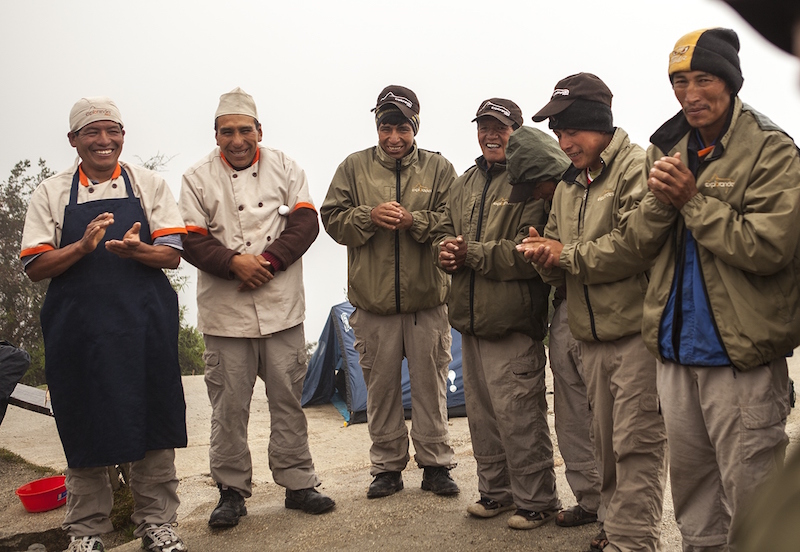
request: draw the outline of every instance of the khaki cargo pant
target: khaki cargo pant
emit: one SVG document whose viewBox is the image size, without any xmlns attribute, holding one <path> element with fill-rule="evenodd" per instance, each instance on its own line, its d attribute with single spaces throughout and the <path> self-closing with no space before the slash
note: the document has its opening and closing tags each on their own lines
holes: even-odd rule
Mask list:
<svg viewBox="0 0 800 552">
<path fill-rule="evenodd" d="M 351 315 L 350 322 L 355 334 L 355 347 L 360 355 L 360 361 L 367 389 L 367 423 L 372 443 L 370 454 L 372 475 L 392 471 L 403 471 L 409 459 L 409 434 L 405 420 L 402 402 L 401 373 L 403 357 L 407 358 L 411 389 L 412 409 L 411 436 L 415 450 L 415 460 L 420 467 L 454 467 L 454 452 L 450 444 L 447 423 L 446 388 L 451 357 L 450 350 L 452 341 L 446 305 L 408 314 L 378 315 L 359 308 Z"/>
<path fill-rule="evenodd" d="M 590 409 L 580 356 L 579 345 L 572 335 L 568 325 L 567 304 L 565 300 L 556 308 L 550 327 L 549 349 L 550 367 L 553 373 L 555 426 L 559 450 L 564 460 L 566 471 L 565 475 L 578 504 L 586 511 L 597 514 L 601 504 L 600 491 L 601 483 L 597 468 L 597 461 L 591 435 L 592 413 Z"/>
<path fill-rule="evenodd" d="M 177 494 L 178 481 L 174 463 L 175 453 L 173 449 L 147 451 L 144 459 L 131 463 L 130 476 L 130 486 L 134 500 L 134 511 L 131 518 L 137 527 L 133 535 L 138 538 L 144 535 L 145 527 L 150 524 L 162 525 L 175 522 L 180 501 Z M 94 468 L 70 468 L 66 469 L 67 511 L 62 527 L 70 536 L 79 537 L 100 535 L 113 531 L 113 527 L 109 517 L 113 504 L 113 493 L 107 466 Z"/>
<path fill-rule="evenodd" d="M 788 402 L 788 372 L 786 359 L 782 358 L 744 373 L 729 367 L 688 367 L 668 361 L 658 365 L 658 387 L 670 445 L 670 480 L 676 519 L 681 532 L 684 551 L 707 550 L 736 550 L 730 538 L 732 525 L 739 523 L 759 489 L 782 463 L 788 438 L 785 432 L 785 422 L 790 410 Z"/>
<path fill-rule="evenodd" d="M 477 464 L 479 495 L 506 504 L 513 502 L 517 508 L 533 511 L 553 510 L 561 507 L 556 488 L 552 445 L 547 418 L 547 407 L 545 393 L 545 359 L 544 344 L 520 333 L 515 333 L 495 341 L 462 335 L 462 369 L 467 413 L 474 455 Z"/>
<path fill-rule="evenodd" d="M 306 372 L 306 354 L 303 324 L 262 338 L 234 338 L 205 335 L 205 381 L 212 408 L 210 447 L 210 463 L 212 480 L 225 487 L 237 489 L 245 498 L 252 495 L 252 463 L 247 433 L 252 395 L 257 376 L 265 382 L 270 416 L 270 436 L 268 450 L 269 465 L 275 483 L 291 490 L 310 488 L 319 485 L 308 444 L 307 421 L 301 406 L 302 387 Z"/>
<path fill-rule="evenodd" d="M 656 384 L 656 361 L 646 348 L 639 333 L 610 342 L 581 342 L 580 347 L 590 404 L 593 412 L 593 434 L 602 481 L 601 496 L 605 511 L 604 527 L 610 544 L 605 550 L 628 552 L 654 552 L 660 549 L 661 522 L 663 507 L 663 492 L 666 476 L 666 432 L 659 408 Z"/>
</svg>

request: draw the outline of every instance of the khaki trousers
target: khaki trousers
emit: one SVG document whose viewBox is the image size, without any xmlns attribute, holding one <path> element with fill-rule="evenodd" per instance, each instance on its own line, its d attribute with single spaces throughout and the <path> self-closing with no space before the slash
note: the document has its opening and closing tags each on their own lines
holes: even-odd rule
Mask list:
<svg viewBox="0 0 800 552">
<path fill-rule="evenodd" d="M 670 362 L 658 365 L 658 387 L 670 445 L 670 475 L 675 514 L 683 539 L 683 551 L 712 550 L 737 550 L 731 539 L 731 526 L 740 522 L 757 491 L 782 463 L 788 438 L 785 432 L 786 418 L 789 412 L 788 370 L 785 357 L 745 372 L 737 371 L 732 367 L 689 367 Z"/>
<path fill-rule="evenodd" d="M 462 336 L 462 369 L 467 413 L 474 455 L 477 463 L 478 483 L 481 497 L 492 499 L 504 504 L 513 502 L 517 508 L 534 511 L 553 510 L 561 507 L 556 488 L 554 469 L 553 450 L 547 419 L 547 407 L 545 395 L 545 345 L 520 332 L 497 340 L 488 340 L 466 335 Z"/>
<path fill-rule="evenodd" d="M 150 524 L 160 525 L 175 522 L 180 501 L 177 494 L 178 481 L 174 464 L 174 449 L 149 450 L 143 459 L 131 463 L 129 482 L 134 501 L 134 511 L 130 519 L 137 527 L 133 535 L 138 538 L 144 535 L 146 526 Z M 113 531 L 113 527 L 109 517 L 113 504 L 113 493 L 107 466 L 93 468 L 70 468 L 66 469 L 67 511 L 62 527 L 71 536 L 77 537 L 101 535 Z"/>
<path fill-rule="evenodd" d="M 310 488 L 319 485 L 308 444 L 307 421 L 300 402 L 303 382 L 306 374 L 306 354 L 303 324 L 262 338 L 233 338 L 204 335 L 206 350 L 204 357 L 206 363 L 205 380 L 212 409 L 210 447 L 210 465 L 212 479 L 222 486 L 237 489 L 245 498 L 252 495 L 252 463 L 248 441 L 248 426 L 251 400 L 257 376 L 265 382 L 270 415 L 270 437 L 268 449 L 269 466 L 275 483 L 291 490 Z"/>
<path fill-rule="evenodd" d="M 572 335 L 568 325 L 567 304 L 565 300 L 556 308 L 550 327 L 549 350 L 550 367 L 553 374 L 555 428 L 560 452 L 564 460 L 566 478 L 578 504 L 586 511 L 597 514 L 601 504 L 600 491 L 601 483 L 597 468 L 597 461 L 591 435 L 592 414 L 589 404 L 580 356 L 579 345 Z"/>
<path fill-rule="evenodd" d="M 663 419 L 660 413 L 656 384 L 656 361 L 646 348 L 639 333 L 610 342 L 581 342 L 580 347 L 590 404 L 593 412 L 593 432 L 602 482 L 601 497 L 606 512 L 604 526 L 610 544 L 607 550 L 628 552 L 639 551 L 653 552 L 660 549 L 661 524 L 663 505 L 663 492 L 666 476 L 666 433 Z"/>
<path fill-rule="evenodd" d="M 401 375 L 403 357 L 407 358 L 411 388 L 412 410 L 411 438 L 414 444 L 416 462 L 421 467 L 454 467 L 454 452 L 450 444 L 447 423 L 446 388 L 451 357 L 450 351 L 452 339 L 445 305 L 415 313 L 391 315 L 378 315 L 359 308 L 349 318 L 355 334 L 355 347 L 360 354 L 360 361 L 367 389 L 367 422 L 372 444 L 370 450 L 371 474 L 403 470 L 409 461 L 409 439 L 402 402 Z"/>
</svg>

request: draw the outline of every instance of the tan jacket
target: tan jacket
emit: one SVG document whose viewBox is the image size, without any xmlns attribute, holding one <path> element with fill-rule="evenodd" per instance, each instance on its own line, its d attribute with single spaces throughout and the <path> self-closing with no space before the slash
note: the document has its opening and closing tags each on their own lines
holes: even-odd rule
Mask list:
<svg viewBox="0 0 800 552">
<path fill-rule="evenodd" d="M 617 128 L 609 145 L 601 154 L 604 166 L 600 175 L 589 186 L 585 170 L 570 167 L 557 187 L 544 236 L 561 242 L 564 246 L 560 259 L 560 268 L 541 272 L 544 280 L 556 286 L 566 282 L 569 326 L 576 339 L 584 341 L 611 341 L 641 332 L 642 306 L 648 283 L 646 272 L 651 263 L 627 245 L 620 233 L 627 217 L 648 190 L 642 172 L 644 149 L 631 143 L 624 129 Z"/>
<path fill-rule="evenodd" d="M 685 228 L 690 229 L 695 238 L 706 291 L 718 334 L 733 365 L 744 370 L 767 363 L 790 352 L 800 344 L 800 291 L 797 286 L 800 275 L 800 156 L 792 139 L 765 117 L 740 101 L 737 96 L 729 128 L 715 149 L 700 166 L 696 178 L 699 193 L 686 203 L 679 213 L 659 203 L 650 193 L 642 203 L 641 213 L 631 218 L 630 243 L 645 253 L 661 250 L 652 269 L 652 277 L 646 299 L 642 332 L 648 348 L 659 357 L 659 327 L 674 278 L 676 247 L 682 240 Z M 659 157 L 679 153 L 686 160 L 689 130 L 681 113 L 652 136 L 654 144 L 648 149 L 646 165 L 648 170 Z"/>
<path fill-rule="evenodd" d="M 454 182 L 445 214 L 440 225 L 436 228 L 434 241 L 438 260 L 438 244 L 444 239 L 462 235 L 468 248 L 464 266 L 453 274 L 451 291 L 448 301 L 450 324 L 462 333 L 488 339 L 504 337 L 513 332 L 523 333 L 540 341 L 546 336 L 549 286 L 542 282 L 533 266 L 515 248 L 528 234 L 529 226 L 536 226 L 540 232 L 545 221 L 544 202 L 531 200 L 524 203 L 508 203 L 511 187 L 505 164 L 495 164 L 487 172 L 483 156 L 477 163 Z"/>
<path fill-rule="evenodd" d="M 348 246 L 348 299 L 355 306 L 380 315 L 412 313 L 442 305 L 447 295 L 448 277 L 436 266 L 431 246 L 431 230 L 441 218 L 452 182 L 457 175 L 451 164 L 440 154 L 418 149 L 415 144 L 412 151 L 401 160 L 392 159 L 378 146 L 351 154 L 338 167 L 320 211 L 324 227 L 330 236 L 339 243 Z M 369 217 L 372 208 L 389 201 L 397 201 L 414 216 L 412 226 L 408 231 L 392 231 L 376 226 Z"/>
</svg>

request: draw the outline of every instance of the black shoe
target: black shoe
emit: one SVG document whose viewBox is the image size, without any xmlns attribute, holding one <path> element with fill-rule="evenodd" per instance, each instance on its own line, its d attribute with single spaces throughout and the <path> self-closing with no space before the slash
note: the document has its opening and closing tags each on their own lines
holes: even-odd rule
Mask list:
<svg viewBox="0 0 800 552">
<path fill-rule="evenodd" d="M 457 485 L 450 475 L 450 470 L 445 467 L 424 467 L 421 489 L 431 491 L 435 494 L 443 496 L 451 496 L 459 494 L 460 491 Z"/>
<path fill-rule="evenodd" d="M 385 472 L 377 474 L 369 487 L 367 494 L 367 498 L 377 498 L 391 495 L 403 489 L 403 484 L 401 472 L 394 471 L 392 472 Z"/>
<path fill-rule="evenodd" d="M 210 527 L 231 527 L 237 525 L 241 516 L 247 515 L 244 498 L 237 490 L 229 488 L 224 490 L 219 484 L 220 494 L 220 500 L 210 516 L 208 523 Z"/>
<path fill-rule="evenodd" d="M 307 489 L 293 490 L 286 489 L 285 507 L 291 509 L 299 509 L 306 513 L 313 514 L 320 514 L 329 510 L 335 506 L 335 501 L 313 488 L 305 488 Z"/>
</svg>

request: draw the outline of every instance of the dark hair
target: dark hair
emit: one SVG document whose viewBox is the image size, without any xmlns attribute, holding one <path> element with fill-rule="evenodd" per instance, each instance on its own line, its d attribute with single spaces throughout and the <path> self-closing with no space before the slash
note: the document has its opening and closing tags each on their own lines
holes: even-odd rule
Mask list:
<svg viewBox="0 0 800 552">
<path fill-rule="evenodd" d="M 255 118 L 253 118 L 255 123 L 256 129 L 256 130 L 260 130 L 261 129 L 261 125 L 259 121 Z M 215 119 L 214 126 L 215 133 L 218 129 L 218 126 L 217 119 Z"/>
</svg>

